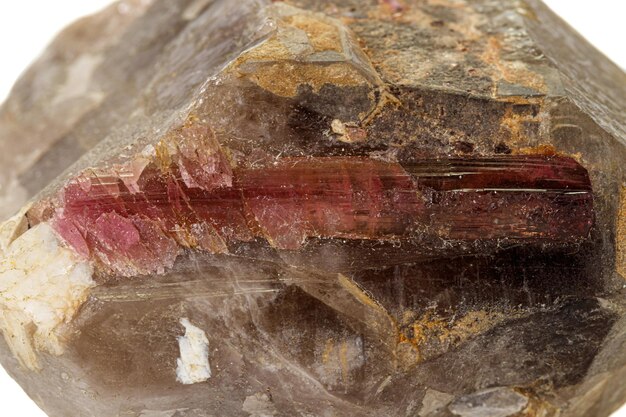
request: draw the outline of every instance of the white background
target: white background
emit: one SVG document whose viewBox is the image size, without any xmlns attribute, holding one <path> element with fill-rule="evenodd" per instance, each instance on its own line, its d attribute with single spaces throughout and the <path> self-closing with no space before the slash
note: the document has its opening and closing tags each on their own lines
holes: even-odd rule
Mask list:
<svg viewBox="0 0 626 417">
<path fill-rule="evenodd" d="M 0 0 L 0 101 L 4 100 L 12 85 L 23 69 L 27 67 L 60 29 L 80 16 L 96 11 L 110 3 L 110 0 Z M 626 68 L 626 3 L 622 0 L 545 0 L 547 4 L 622 68 Z M 7 374 L 0 367 L 0 415 L 8 417 L 46 417 Z M 612 417 L 626 417 L 626 407 L 616 413 Z"/>
</svg>

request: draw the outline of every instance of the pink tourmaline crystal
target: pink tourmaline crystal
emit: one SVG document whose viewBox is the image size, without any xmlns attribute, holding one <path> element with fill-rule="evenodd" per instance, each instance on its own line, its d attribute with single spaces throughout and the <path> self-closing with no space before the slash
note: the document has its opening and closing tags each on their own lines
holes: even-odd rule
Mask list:
<svg viewBox="0 0 626 417">
<path fill-rule="evenodd" d="M 424 241 L 427 235 L 449 241 L 521 240 L 527 244 L 552 242 L 557 245 L 576 243 L 588 237 L 593 218 L 591 186 L 586 170 L 570 158 L 535 156 L 503 156 L 495 158 L 437 160 L 411 163 L 406 169 L 400 164 L 355 157 L 282 158 L 268 167 L 236 169 L 231 178 L 232 186 L 222 186 L 211 183 L 203 187 L 189 187 L 186 178 L 175 163 L 162 172 L 149 166 L 138 179 L 136 191 L 129 190 L 122 180 L 111 175 L 96 175 L 70 183 L 63 191 L 62 209 L 53 221 L 59 234 L 85 257 L 93 256 L 106 268 L 124 275 L 159 272 L 172 267 L 181 247 L 196 248 L 213 253 L 228 253 L 230 246 L 260 238 L 276 249 L 298 250 L 311 238 L 373 240 L 405 242 L 413 240 Z M 437 251 L 425 242 L 422 251 L 415 251 L 410 258 L 418 260 Z M 469 252 L 466 247 L 457 253 Z"/>
</svg>

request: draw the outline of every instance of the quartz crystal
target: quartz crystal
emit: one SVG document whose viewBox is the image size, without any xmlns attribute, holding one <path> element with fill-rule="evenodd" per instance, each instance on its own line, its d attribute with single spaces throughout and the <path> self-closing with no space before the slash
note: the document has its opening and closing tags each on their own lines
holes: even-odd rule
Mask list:
<svg viewBox="0 0 626 417">
<path fill-rule="evenodd" d="M 0 362 L 50 417 L 128 417 L 291 416 L 548 417 L 607 416 L 626 400 L 626 114 L 626 75 L 537 0 L 496 0 L 124 0 L 65 29 L 24 75 L 0 110 L 0 327 Z"/>
</svg>

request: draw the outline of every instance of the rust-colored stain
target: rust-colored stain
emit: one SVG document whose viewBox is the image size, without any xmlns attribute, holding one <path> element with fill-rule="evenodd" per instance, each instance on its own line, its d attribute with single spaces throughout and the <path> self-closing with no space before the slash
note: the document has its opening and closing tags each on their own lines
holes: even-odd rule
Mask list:
<svg viewBox="0 0 626 417">
<path fill-rule="evenodd" d="M 393 338 L 392 344 L 396 342 L 399 338 L 399 333 L 397 321 L 381 304 L 355 282 L 348 277 L 342 274 L 338 274 L 338 284 L 344 289 L 358 302 L 368 308 L 373 314 L 374 319 L 370 321 L 369 325 L 374 328 L 383 338 Z"/>
<path fill-rule="evenodd" d="M 402 319 L 402 330 L 399 340 L 398 353 L 400 364 L 406 367 L 429 359 L 436 356 L 442 352 L 460 345 L 466 341 L 487 331 L 503 321 L 521 315 L 516 309 L 507 313 L 479 310 L 469 312 L 463 316 L 453 321 L 439 316 L 429 311 L 418 317 L 414 312 L 405 312 Z"/>
<path fill-rule="evenodd" d="M 264 89 L 282 97 L 292 97 L 296 96 L 300 87 L 306 85 L 310 86 L 314 92 L 317 92 L 326 84 L 345 86 L 359 86 L 368 84 L 356 68 L 346 63 L 335 63 L 325 66 L 321 66 L 316 64 L 300 63 L 295 63 L 287 61 L 283 61 L 264 65 L 262 69 L 248 77 L 254 82 Z"/>
<path fill-rule="evenodd" d="M 301 30 L 306 34 L 311 46 L 315 52 L 331 51 L 342 52 L 341 37 L 339 29 L 337 25 L 316 17 L 316 15 L 310 14 L 300 14 L 285 18 L 285 23 L 296 28 Z"/>
<path fill-rule="evenodd" d="M 560 413 L 558 408 L 540 395 L 537 393 L 542 391 L 541 386 L 525 388 L 518 388 L 514 390 L 528 399 L 528 403 L 524 409 L 524 410 L 515 415 L 519 417 L 557 417 Z"/>
<path fill-rule="evenodd" d="M 322 354 L 322 363 L 326 365 L 330 363 L 331 357 L 331 355 L 334 350 L 334 342 L 332 338 L 328 338 L 325 344 L 324 350 Z"/>
<path fill-rule="evenodd" d="M 336 343 L 332 338 L 326 340 L 321 359 L 324 368 L 324 372 L 330 375 L 338 371 L 340 371 L 341 382 L 347 386 L 350 382 L 350 374 L 352 367 L 353 358 L 351 356 L 350 346 L 348 340 L 341 340 Z"/>
<path fill-rule="evenodd" d="M 541 114 L 539 111 L 536 115 L 530 114 L 520 114 L 515 112 L 512 106 L 507 107 L 503 116 L 500 122 L 500 129 L 509 136 L 510 144 L 514 148 L 529 141 L 528 135 L 524 128 L 526 124 L 536 123 L 541 124 Z M 526 100 L 520 100 L 520 104 L 529 104 L 530 102 Z"/>
<path fill-rule="evenodd" d="M 513 150 L 513 154 L 530 155 L 558 156 L 559 154 L 557 150 L 553 145 L 547 144 L 540 144 L 540 145 L 515 149 Z"/>
<path fill-rule="evenodd" d="M 492 93 L 493 97 L 498 97 L 498 85 L 500 81 L 504 81 L 529 88 L 541 93 L 546 93 L 547 89 L 546 83 L 542 76 L 528 69 L 524 63 L 516 61 L 508 61 L 503 59 L 501 55 L 503 48 L 502 41 L 496 36 L 489 36 L 485 49 L 481 57 L 483 61 L 491 67 L 492 72 L 493 88 Z"/>
<path fill-rule="evenodd" d="M 308 86 L 316 93 L 326 84 L 345 87 L 369 86 L 373 83 L 364 74 L 358 63 L 352 61 L 355 54 L 363 54 L 346 49 L 358 48 L 356 39 L 353 39 L 340 22 L 323 15 L 302 11 L 291 7 L 287 12 L 293 14 L 277 17 L 277 32 L 265 41 L 245 53 L 232 63 L 228 71 L 240 77 L 245 77 L 262 88 L 280 97 L 295 97 L 302 86 Z"/>
<path fill-rule="evenodd" d="M 340 344 L 338 355 L 339 353 L 339 359 L 341 368 L 341 372 L 343 381 L 346 386 L 349 382 L 349 377 L 350 367 L 348 355 L 348 345 L 346 341 L 344 341 Z"/>
</svg>

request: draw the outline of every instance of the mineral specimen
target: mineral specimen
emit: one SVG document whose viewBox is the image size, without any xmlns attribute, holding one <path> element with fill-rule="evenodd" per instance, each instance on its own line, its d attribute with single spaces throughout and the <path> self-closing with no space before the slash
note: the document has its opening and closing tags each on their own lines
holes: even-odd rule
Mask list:
<svg viewBox="0 0 626 417">
<path fill-rule="evenodd" d="M 1 363 L 50 416 L 138 417 L 281 416 L 418 416 L 422 417 L 607 416 L 626 400 L 626 300 L 624 292 L 626 273 L 626 75 L 590 46 L 537 0 L 515 1 L 493 0 L 289 0 L 126 0 L 68 27 L 19 81 L 0 113 L 0 214 L 6 221 L 0 225 L 0 350 Z"/>
</svg>

